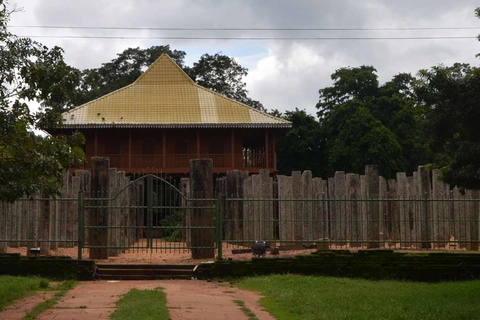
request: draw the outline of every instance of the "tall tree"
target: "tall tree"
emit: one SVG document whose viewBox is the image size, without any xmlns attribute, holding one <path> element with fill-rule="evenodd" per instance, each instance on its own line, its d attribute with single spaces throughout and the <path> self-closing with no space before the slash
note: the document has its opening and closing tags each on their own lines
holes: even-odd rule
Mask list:
<svg viewBox="0 0 480 320">
<path fill-rule="evenodd" d="M 280 173 L 289 175 L 292 170 L 311 170 L 315 176 L 323 176 L 326 174 L 325 167 L 322 160 L 324 156 L 322 152 L 323 148 L 325 142 L 322 135 L 318 121 L 314 116 L 309 115 L 303 110 L 296 109 L 295 111 L 288 111 L 283 115 L 277 111 L 271 112 L 276 116 L 280 116 L 292 122 L 292 128 L 283 136 L 277 138 L 277 154 L 278 168 Z"/>
<path fill-rule="evenodd" d="M 25 194 L 32 194 L 40 189 L 47 194 L 56 194 L 62 182 L 62 172 L 74 157 L 82 158 L 83 154 L 80 146 L 83 142 L 83 137 L 77 133 L 68 137 L 64 136 L 54 137 L 49 136 L 43 137 L 35 135 L 33 129 L 43 129 L 59 123 L 60 119 L 59 114 L 56 109 L 62 108 L 71 97 L 74 91 L 76 78 L 79 75 L 75 69 L 69 67 L 64 63 L 61 49 L 57 47 L 50 49 L 30 39 L 19 38 L 7 31 L 7 25 L 11 11 L 7 8 L 7 1 L 0 1 L 0 165 L 0 200 L 12 201 Z M 32 114 L 27 104 L 31 101 L 38 101 L 43 107 L 37 112 Z"/>
<path fill-rule="evenodd" d="M 426 163 L 429 155 L 421 128 L 422 110 L 416 106 L 413 88 L 416 79 L 408 74 L 398 74 L 390 81 L 382 85 L 379 84 L 375 68 L 367 65 L 355 68 L 341 68 L 332 75 L 333 85 L 320 90 L 320 100 L 317 105 L 321 128 L 326 140 L 325 152 L 327 156 L 325 160 L 329 168 L 330 174 L 337 170 L 346 170 L 356 172 L 361 172 L 366 164 L 380 164 L 382 174 L 391 177 L 397 171 L 404 170 L 410 173 L 420 163 Z"/>
<path fill-rule="evenodd" d="M 466 64 L 455 64 L 451 67 L 439 66 L 426 70 L 421 70 L 419 74 L 420 80 L 417 85 L 416 90 L 419 102 L 426 108 L 426 133 L 429 139 L 431 148 L 436 152 L 435 165 L 442 169 L 443 179 L 448 183 L 464 188 L 479 189 L 480 185 L 480 81 L 480 69 Z"/>
<path fill-rule="evenodd" d="M 227 56 L 217 53 L 213 55 L 207 54 L 202 55 L 198 62 L 194 63 L 193 67 L 189 69 L 189 73 L 193 80 L 200 85 L 222 94 L 230 98 L 261 110 L 265 110 L 264 109 L 261 103 L 248 97 L 248 92 L 246 89 L 246 84 L 243 79 L 248 73 L 248 69 L 243 67 L 234 59 Z"/>
</svg>

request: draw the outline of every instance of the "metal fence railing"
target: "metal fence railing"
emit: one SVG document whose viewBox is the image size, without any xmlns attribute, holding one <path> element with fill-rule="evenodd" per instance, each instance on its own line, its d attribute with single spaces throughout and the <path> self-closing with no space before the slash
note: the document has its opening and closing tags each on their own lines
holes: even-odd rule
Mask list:
<svg viewBox="0 0 480 320">
<path fill-rule="evenodd" d="M 431 199 L 427 198 L 381 199 L 297 199 L 228 198 L 220 194 L 215 197 L 192 195 L 185 197 L 176 190 L 162 187 L 162 181 L 146 178 L 128 186 L 129 193 L 120 193 L 113 197 L 78 194 L 68 198 L 49 199 L 45 198 L 20 199 L 13 203 L 0 203 L 0 252 L 26 252 L 27 248 L 38 247 L 74 257 L 86 256 L 89 250 L 107 248 L 109 256 L 122 254 L 128 251 L 145 251 L 161 254 L 165 252 L 173 253 L 204 249 L 215 250 L 218 256 L 230 249 L 251 248 L 255 241 L 264 241 L 271 246 L 287 249 L 309 248 L 322 250 L 331 249 L 456 250 L 479 251 L 480 199 Z M 99 236 L 106 238 L 98 242 Z"/>
<path fill-rule="evenodd" d="M 231 246 L 250 247 L 256 241 L 265 241 L 273 246 L 288 247 L 316 247 L 324 249 L 362 249 L 375 248 L 411 250 L 429 249 L 456 250 L 479 250 L 480 199 L 416 199 L 412 198 L 398 199 L 245 199 L 223 198 L 223 232 L 225 242 Z"/>
</svg>

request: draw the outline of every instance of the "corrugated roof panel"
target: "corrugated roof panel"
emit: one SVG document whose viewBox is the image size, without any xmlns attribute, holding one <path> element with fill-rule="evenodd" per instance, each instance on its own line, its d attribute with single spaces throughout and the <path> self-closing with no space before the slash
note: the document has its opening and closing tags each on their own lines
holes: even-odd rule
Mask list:
<svg viewBox="0 0 480 320">
<path fill-rule="evenodd" d="M 291 127 L 291 122 L 269 115 L 195 84 L 171 58 L 163 54 L 144 74 L 132 84 L 62 114 L 64 121 L 63 127 L 72 128 L 79 127 L 109 127 L 113 126 L 134 127 L 190 126 L 197 127 L 235 126 L 248 127 Z"/>
</svg>

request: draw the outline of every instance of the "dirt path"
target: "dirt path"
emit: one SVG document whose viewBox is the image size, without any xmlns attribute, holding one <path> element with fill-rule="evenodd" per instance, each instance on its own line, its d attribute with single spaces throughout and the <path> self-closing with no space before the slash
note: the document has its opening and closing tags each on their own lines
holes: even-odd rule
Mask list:
<svg viewBox="0 0 480 320">
<path fill-rule="evenodd" d="M 248 319 L 233 301 L 237 299 L 245 302 L 246 307 L 253 311 L 259 319 L 266 320 L 275 319 L 258 306 L 259 295 L 253 292 L 243 291 L 236 288 L 231 288 L 229 284 L 193 280 L 169 280 L 167 281 L 104 281 L 84 282 L 78 285 L 65 296 L 54 308 L 47 310 L 40 315 L 38 319 L 56 320 L 71 319 L 108 319 L 110 314 L 115 311 L 115 303 L 133 287 L 141 290 L 162 287 L 167 295 L 167 304 L 172 320 L 181 319 Z"/>
<path fill-rule="evenodd" d="M 202 281 L 176 280 L 160 282 L 167 296 L 167 305 L 169 308 L 171 319 L 209 319 L 213 320 L 220 319 L 248 319 L 232 300 L 241 300 L 245 302 L 245 306 L 254 312 L 258 319 L 267 320 L 274 319 L 271 315 L 261 309 L 258 303 L 260 296 L 253 292 L 240 290 L 236 288 L 232 288 L 228 283 L 217 283 Z"/>
<path fill-rule="evenodd" d="M 21 319 L 38 304 L 53 297 L 56 292 L 52 291 L 43 291 L 37 293 L 34 295 L 21 299 L 17 301 L 12 305 L 8 307 L 4 310 L 0 312 L 0 319 L 5 320 L 16 320 Z"/>
</svg>

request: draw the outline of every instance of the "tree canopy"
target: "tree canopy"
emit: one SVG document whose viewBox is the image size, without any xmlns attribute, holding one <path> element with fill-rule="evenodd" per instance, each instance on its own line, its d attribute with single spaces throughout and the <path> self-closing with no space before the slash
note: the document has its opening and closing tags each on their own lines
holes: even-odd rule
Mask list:
<svg viewBox="0 0 480 320">
<path fill-rule="evenodd" d="M 480 186 L 480 69 L 466 64 L 455 64 L 449 67 L 443 66 L 434 67 L 428 70 L 419 71 L 420 80 L 416 89 L 418 100 L 425 108 L 426 127 L 425 131 L 429 142 L 436 155 L 434 164 L 442 169 L 443 179 L 450 184 L 465 188 L 478 189 Z"/>
<path fill-rule="evenodd" d="M 62 182 L 62 172 L 74 157 L 83 158 L 83 150 L 79 147 L 83 142 L 83 137 L 77 133 L 71 136 L 42 137 L 35 134 L 34 129 L 40 130 L 60 122 L 59 114 L 55 110 L 65 105 L 75 93 L 75 83 L 79 77 L 78 72 L 64 63 L 61 49 L 57 47 L 50 49 L 30 39 L 19 38 L 7 31 L 7 23 L 11 13 L 8 9 L 5 1 L 0 6 L 0 137 L 0 200 L 12 201 L 26 194 L 28 195 L 41 190 L 47 195 L 56 194 Z M 40 103 L 41 107 L 39 111 L 32 113 L 27 104 L 30 100 Z"/>
<path fill-rule="evenodd" d="M 428 162 L 430 156 L 422 130 L 421 120 L 423 111 L 415 102 L 413 87 L 416 80 L 409 74 L 398 74 L 390 81 L 382 85 L 379 84 L 376 69 L 370 66 L 363 66 L 354 68 L 341 68 L 332 75 L 333 85 L 320 90 L 320 99 L 317 107 L 320 127 L 326 141 L 325 150 L 326 157 L 324 160 L 330 174 L 337 170 L 342 170 L 361 173 L 366 164 L 380 164 L 381 172 L 386 176 L 391 178 L 396 171 L 413 171 L 418 164 Z"/>
</svg>

